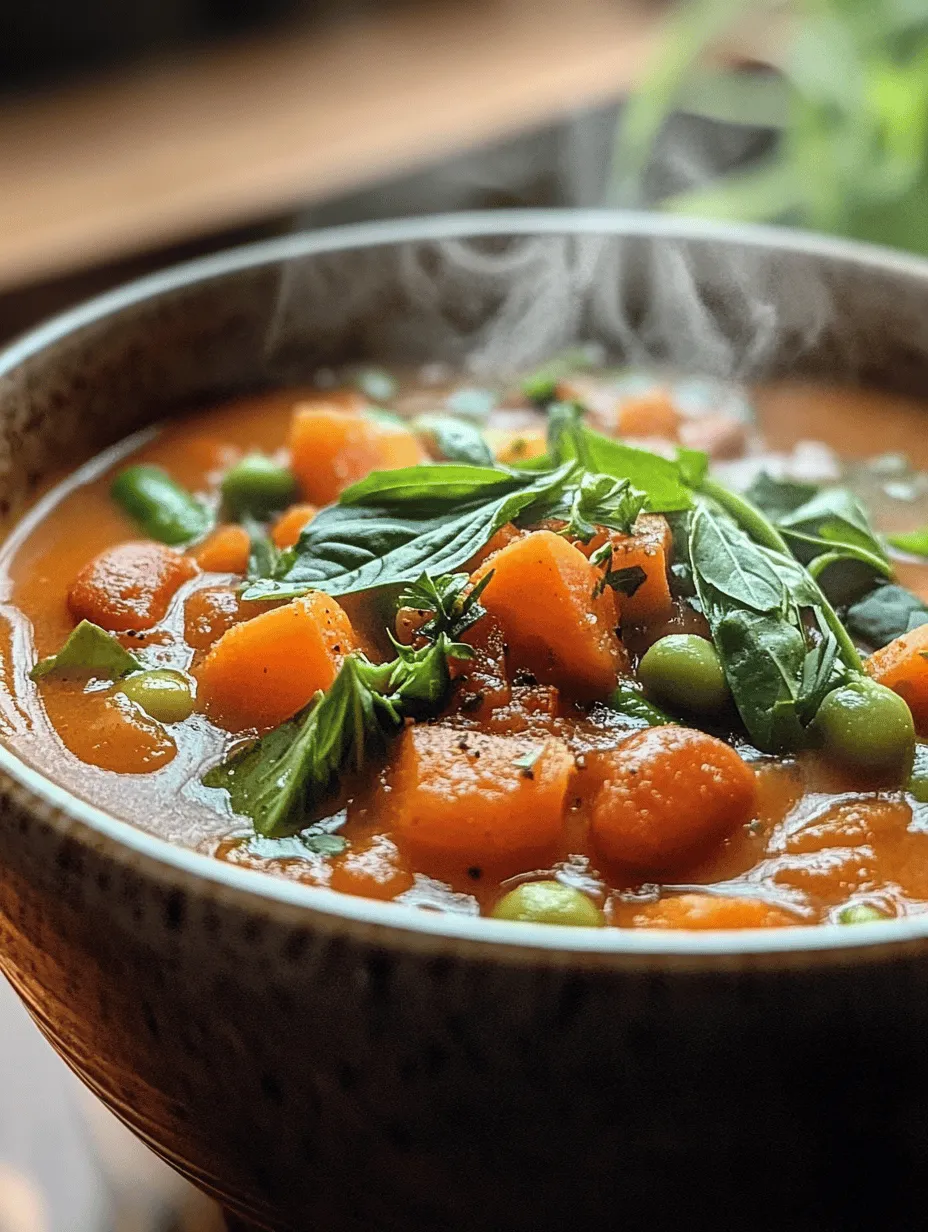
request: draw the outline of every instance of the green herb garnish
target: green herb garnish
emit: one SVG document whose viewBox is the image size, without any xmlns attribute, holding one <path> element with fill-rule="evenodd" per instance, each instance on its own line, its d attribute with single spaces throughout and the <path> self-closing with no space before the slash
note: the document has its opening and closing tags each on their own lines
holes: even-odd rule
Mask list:
<svg viewBox="0 0 928 1232">
<path fill-rule="evenodd" d="M 397 606 L 433 612 L 433 617 L 417 630 L 418 634 L 432 640 L 442 635 L 454 642 L 487 613 L 478 600 L 493 574 L 491 569 L 476 585 L 471 586 L 469 574 L 462 573 L 433 577 L 425 571 L 411 586 L 402 591 L 397 601 Z"/>
<path fill-rule="evenodd" d="M 213 526 L 213 517 L 209 510 L 176 482 L 161 467 L 145 464 L 137 464 L 122 470 L 111 485 L 111 496 L 150 538 L 172 546 L 184 545 L 204 535 Z"/>
<path fill-rule="evenodd" d="M 469 647 L 454 645 L 442 634 L 435 642 L 417 651 L 398 646 L 397 658 L 385 664 L 372 664 L 361 652 L 347 656 L 332 686 L 313 701 L 301 715 L 275 729 L 247 749 L 209 771 L 202 780 L 207 787 L 227 789 L 234 811 L 251 818 L 258 834 L 272 838 L 299 832 L 347 773 L 359 772 L 370 759 L 384 750 L 390 738 L 399 731 L 407 717 L 423 717 L 435 713 L 450 689 L 448 658 L 465 658 L 473 654 Z"/>
<path fill-rule="evenodd" d="M 909 532 L 903 532 L 887 535 L 887 541 L 896 548 L 914 555 L 928 556 L 928 525 Z"/>
<path fill-rule="evenodd" d="M 115 680 L 143 666 L 137 658 L 123 648 L 115 636 L 90 621 L 82 620 L 71 633 L 58 653 L 40 660 L 30 671 L 30 679 L 37 680 L 50 676 L 86 675 Z"/>
</svg>

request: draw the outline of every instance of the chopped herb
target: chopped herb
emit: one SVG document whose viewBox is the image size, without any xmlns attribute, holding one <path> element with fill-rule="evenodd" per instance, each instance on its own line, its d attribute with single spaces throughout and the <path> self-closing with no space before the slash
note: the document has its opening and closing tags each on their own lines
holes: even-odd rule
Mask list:
<svg viewBox="0 0 928 1232">
<path fill-rule="evenodd" d="M 493 575 L 491 570 L 475 585 L 471 587 L 469 575 L 465 573 L 444 575 L 434 578 L 424 571 L 411 586 L 400 593 L 396 606 L 434 612 L 434 616 L 418 630 L 419 634 L 432 640 L 443 634 L 453 641 L 457 641 L 462 634 L 487 613 L 479 602 L 480 596 Z"/>
<path fill-rule="evenodd" d="M 403 725 L 405 718 L 433 714 L 447 695 L 450 685 L 448 661 L 462 650 L 443 636 L 418 652 L 399 646 L 397 659 L 384 664 L 373 664 L 360 652 L 347 656 L 332 686 L 312 702 L 301 715 L 264 736 L 247 749 L 210 770 L 202 780 L 207 787 L 227 789 L 234 811 L 251 818 L 259 835 L 275 838 L 300 831 L 313 812 L 329 797 L 345 773 L 360 770 L 368 760 L 386 747 L 387 742 Z"/>
<path fill-rule="evenodd" d="M 607 571 L 593 589 L 593 598 L 597 598 L 608 587 L 631 598 L 647 579 L 647 573 L 639 566 L 631 566 Z"/>
<path fill-rule="evenodd" d="M 611 696 L 607 705 L 609 710 L 623 717 L 633 727 L 653 727 L 673 724 L 676 721 L 663 711 L 646 700 L 639 686 L 627 680 L 622 680 L 618 685 Z"/>
<path fill-rule="evenodd" d="M 140 670 L 143 666 L 137 658 L 124 649 L 115 636 L 89 621 L 83 619 L 71 633 L 59 652 L 38 662 L 30 672 L 31 679 L 36 680 L 49 676 L 84 675 L 116 680 L 132 671 Z"/>
<path fill-rule="evenodd" d="M 530 779 L 534 779 L 534 768 L 542 754 L 543 749 L 539 747 L 531 750 L 513 759 L 513 765 L 520 770 L 520 776 Z"/>
</svg>

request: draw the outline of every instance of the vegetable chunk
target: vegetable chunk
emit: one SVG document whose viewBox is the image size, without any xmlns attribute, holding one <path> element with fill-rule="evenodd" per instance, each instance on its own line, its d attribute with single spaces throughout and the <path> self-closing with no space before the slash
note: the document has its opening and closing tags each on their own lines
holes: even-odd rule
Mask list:
<svg viewBox="0 0 928 1232">
<path fill-rule="evenodd" d="M 866 670 L 872 678 L 896 692 L 906 701 L 918 726 L 923 729 L 928 725 L 928 648 L 928 625 L 923 625 L 897 638 L 870 656 L 865 663 Z"/>
<path fill-rule="evenodd" d="M 528 852 L 543 852 L 556 842 L 562 831 L 562 816 L 573 759 L 563 742 L 557 739 L 502 736 L 423 725 L 408 727 L 401 737 L 389 780 L 388 806 L 397 843 L 415 850 L 420 857 L 449 860 L 461 868 L 477 864 L 497 864 Z"/>
<path fill-rule="evenodd" d="M 183 583 L 199 573 L 199 567 L 193 559 L 169 547 L 153 542 L 128 542 L 106 550 L 89 562 L 78 574 L 68 596 L 69 607 L 75 618 L 88 620 L 110 631 L 147 630 L 163 619 L 174 595 Z"/>
<path fill-rule="evenodd" d="M 672 614 L 673 602 L 669 585 L 668 568 L 672 543 L 672 534 L 667 520 L 660 515 L 642 514 L 637 518 L 632 536 L 623 536 L 613 532 L 598 535 L 581 549 L 589 555 L 609 541 L 612 547 L 612 558 L 608 568 L 613 571 L 638 566 L 644 571 L 645 579 L 632 595 L 622 601 L 622 623 L 633 624 L 646 624 L 666 619 Z"/>
<path fill-rule="evenodd" d="M 199 705 L 213 721 L 232 730 L 267 729 L 282 723 L 307 704 L 317 691 L 330 687 L 345 656 L 358 646 L 349 618 L 337 602 L 320 592 L 311 592 L 305 597 L 230 627 L 214 645 L 197 670 Z"/>
<path fill-rule="evenodd" d="M 250 551 L 250 537 L 243 527 L 233 524 L 226 524 L 217 528 L 200 544 L 191 553 L 202 569 L 207 572 L 246 574 Z"/>
<path fill-rule="evenodd" d="M 489 558 L 473 576 L 475 584 L 492 570 L 492 576 L 481 594 L 481 603 L 503 626 L 512 665 L 530 670 L 540 681 L 557 685 L 569 693 L 587 696 L 606 696 L 615 686 L 618 674 L 628 662 L 615 630 L 618 620 L 614 593 L 609 589 L 594 595 L 602 575 L 577 548 L 552 531 L 540 530 L 513 541 Z"/>
<path fill-rule="evenodd" d="M 678 863 L 681 859 L 722 838 L 751 819 L 756 795 L 755 774 L 728 745 L 699 731 L 669 725 L 637 733 L 616 749 L 588 756 L 581 791 L 599 783 L 592 797 L 591 829 L 595 840 L 605 856 L 639 870 L 658 870 Z"/>
<path fill-rule="evenodd" d="M 315 515 L 317 511 L 315 506 L 307 504 L 295 504 L 285 511 L 275 523 L 271 531 L 271 538 L 276 547 L 282 550 L 295 546 L 301 533 Z"/>
<path fill-rule="evenodd" d="M 337 406 L 324 403 L 310 403 L 296 407 L 291 425 L 289 441 L 292 468 L 305 499 L 320 506 L 334 502 L 342 491 L 374 470 L 386 470 L 416 465 L 426 460 L 424 451 L 412 432 L 399 423 L 344 411 Z"/>
<path fill-rule="evenodd" d="M 663 929 L 718 930 L 782 927 L 799 924 L 803 921 L 776 907 L 759 899 L 692 893 L 671 896 L 647 905 L 635 914 L 631 926 Z"/>
</svg>

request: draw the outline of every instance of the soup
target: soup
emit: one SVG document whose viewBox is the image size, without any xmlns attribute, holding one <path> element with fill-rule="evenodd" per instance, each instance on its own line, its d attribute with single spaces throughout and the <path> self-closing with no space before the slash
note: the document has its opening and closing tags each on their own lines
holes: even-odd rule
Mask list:
<svg viewBox="0 0 928 1232">
<path fill-rule="evenodd" d="M 781 927 L 877 920 L 928 908 L 928 744 L 928 602 L 928 487 L 920 405 L 871 393 L 786 386 L 744 391 L 597 369 L 575 354 L 508 386 L 474 389 L 442 370 L 396 375 L 372 369 L 320 374 L 317 384 L 203 409 L 125 442 L 60 481 L 10 534 L 3 552 L 1 735 L 16 752 L 79 796 L 139 827 L 225 860 L 298 881 L 424 909 L 592 927 L 701 928 Z"/>
</svg>

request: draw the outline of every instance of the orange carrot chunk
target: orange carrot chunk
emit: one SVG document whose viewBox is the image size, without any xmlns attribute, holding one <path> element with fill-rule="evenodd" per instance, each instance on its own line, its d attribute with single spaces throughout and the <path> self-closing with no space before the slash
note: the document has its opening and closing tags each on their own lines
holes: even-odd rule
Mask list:
<svg viewBox="0 0 928 1232">
<path fill-rule="evenodd" d="M 640 396 L 624 399 L 619 403 L 616 416 L 616 428 L 618 435 L 640 438 L 654 437 L 669 440 L 677 440 L 679 433 L 680 416 L 667 390 L 656 390 Z"/>
<path fill-rule="evenodd" d="M 426 725 L 414 725 L 401 735 L 389 779 L 390 791 L 384 795 L 398 846 L 414 850 L 420 860 L 444 861 L 457 870 L 480 864 L 496 865 L 517 856 L 548 851 L 561 834 L 564 805 L 573 759 L 560 739 L 504 736 Z"/>
<path fill-rule="evenodd" d="M 87 619 L 110 631 L 140 630 L 149 628 L 163 619 L 174 595 L 183 583 L 199 572 L 197 562 L 172 548 L 151 541 L 140 541 L 122 544 L 104 551 L 88 563 L 79 573 L 69 592 L 68 599 L 69 608 L 76 619 Z"/>
<path fill-rule="evenodd" d="M 269 729 L 280 724 L 306 705 L 318 690 L 330 687 L 345 655 L 356 648 L 356 639 L 348 617 L 338 603 L 321 592 L 311 592 L 306 596 L 230 627 L 213 646 L 197 670 L 199 705 L 213 721 L 231 730 Z"/>
<path fill-rule="evenodd" d="M 392 469 L 419 464 L 427 458 L 417 438 L 404 426 L 370 416 L 345 412 L 336 405 L 314 402 L 296 406 L 291 424 L 289 442 L 291 465 L 306 500 L 320 506 L 332 503 L 344 489 L 374 470 Z"/>
<path fill-rule="evenodd" d="M 297 542 L 302 531 L 315 515 L 317 511 L 315 506 L 308 504 L 295 504 L 285 511 L 276 522 L 271 532 L 271 537 L 276 547 L 282 550 L 294 546 Z"/>
<path fill-rule="evenodd" d="M 907 702 L 917 725 L 921 730 L 928 725 L 928 638 L 928 625 L 923 625 L 895 639 L 885 647 L 875 652 L 866 660 L 865 667 L 869 675 L 878 682 L 894 690 Z"/>
<path fill-rule="evenodd" d="M 802 920 L 760 899 L 693 893 L 670 896 L 645 906 L 636 912 L 631 921 L 632 926 L 665 929 L 716 930 L 781 927 L 801 924 Z"/>
<path fill-rule="evenodd" d="M 191 550 L 191 554 L 203 570 L 208 572 L 246 574 L 250 550 L 250 537 L 243 527 L 233 524 L 226 524 L 218 527 L 201 543 Z"/>
<path fill-rule="evenodd" d="M 510 665 L 528 670 L 544 683 L 554 684 L 575 695 L 604 696 L 616 685 L 617 673 L 627 665 L 623 647 L 616 634 L 617 614 L 614 593 L 609 589 L 594 597 L 594 591 L 602 575 L 577 548 L 552 531 L 540 530 L 513 541 L 485 561 L 473 576 L 475 583 L 492 570 L 493 575 L 481 595 L 482 605 L 501 623 L 509 648 Z"/>
<path fill-rule="evenodd" d="M 637 869 L 656 871 L 674 864 L 725 836 L 752 819 L 756 790 L 754 773 L 728 744 L 698 731 L 669 725 L 637 733 L 615 749 L 589 756 L 577 779 L 583 794 L 593 786 L 591 828 L 595 839 L 604 856 Z"/>
<path fill-rule="evenodd" d="M 608 532 L 613 551 L 610 569 L 615 570 L 637 566 L 644 570 L 645 578 L 634 594 L 621 600 L 622 621 L 626 624 L 649 624 L 670 618 L 673 610 L 673 602 L 669 585 L 669 564 L 672 545 L 672 532 L 666 519 L 660 515 L 644 514 L 637 519 L 631 536 L 624 536 L 614 532 Z M 607 532 L 602 532 L 581 549 L 587 556 L 602 546 L 607 538 Z"/>
</svg>

